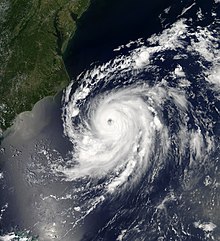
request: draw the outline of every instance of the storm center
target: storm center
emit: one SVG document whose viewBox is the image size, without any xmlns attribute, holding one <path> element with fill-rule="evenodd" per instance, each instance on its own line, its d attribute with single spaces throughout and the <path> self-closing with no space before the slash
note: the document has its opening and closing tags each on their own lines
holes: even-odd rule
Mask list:
<svg viewBox="0 0 220 241">
<path fill-rule="evenodd" d="M 108 125 L 112 125 L 114 122 L 110 117 L 107 121 Z"/>
</svg>

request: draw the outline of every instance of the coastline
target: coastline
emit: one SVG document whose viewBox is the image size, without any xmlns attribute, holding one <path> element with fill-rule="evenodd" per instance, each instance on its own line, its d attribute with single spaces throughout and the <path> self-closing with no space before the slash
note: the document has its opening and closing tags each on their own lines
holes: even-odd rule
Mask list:
<svg viewBox="0 0 220 241">
<path fill-rule="evenodd" d="M 77 22 L 90 5 L 90 0 L 78 0 L 71 2 L 65 0 L 46 2 L 30 0 L 25 1 L 21 4 L 13 0 L 7 0 L 0 4 L 1 15 L 4 16 L 0 30 L 1 34 L 0 39 L 1 46 L 0 47 L 0 82 L 1 80 L 0 93 L 1 97 L 0 102 L 0 137 L 2 132 L 12 125 L 14 120 L 17 115 L 25 111 L 30 111 L 37 102 L 47 96 L 54 96 L 67 86 L 70 81 L 70 77 L 66 69 L 64 56 L 69 44 L 74 35 L 77 28 Z"/>
</svg>

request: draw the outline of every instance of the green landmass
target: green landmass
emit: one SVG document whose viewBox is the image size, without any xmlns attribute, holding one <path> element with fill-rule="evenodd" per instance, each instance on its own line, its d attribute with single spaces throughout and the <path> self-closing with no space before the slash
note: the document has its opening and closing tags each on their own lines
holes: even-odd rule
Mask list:
<svg viewBox="0 0 220 241">
<path fill-rule="evenodd" d="M 90 0 L 0 0 L 0 128 L 4 130 L 11 125 L 16 115 L 24 111 L 31 110 L 34 104 L 45 96 L 54 95 L 61 90 L 68 84 L 70 80 L 63 61 L 63 55 L 70 39 L 73 37 L 77 26 L 77 21 L 89 6 Z"/>
</svg>

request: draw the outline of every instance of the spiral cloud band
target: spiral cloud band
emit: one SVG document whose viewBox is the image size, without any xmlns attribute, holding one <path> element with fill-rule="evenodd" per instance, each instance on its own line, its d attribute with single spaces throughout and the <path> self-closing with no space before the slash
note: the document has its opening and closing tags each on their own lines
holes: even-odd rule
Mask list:
<svg viewBox="0 0 220 241">
<path fill-rule="evenodd" d="M 199 70 L 205 74 L 201 79 L 193 80 L 194 76 L 187 75 L 187 63 L 185 59 L 196 58 L 202 62 L 204 58 L 210 62 L 211 69 L 217 68 L 215 61 L 218 53 L 214 47 L 208 54 L 205 49 L 201 51 L 197 42 L 199 40 L 201 46 L 208 48 L 213 44 L 210 30 L 210 39 L 204 38 L 203 31 L 207 33 L 209 29 L 201 29 L 194 36 L 188 31 L 189 27 L 184 20 L 181 20 L 160 35 L 153 36 L 145 43 L 143 39 L 120 48 L 127 49 L 128 55 L 120 55 L 113 60 L 101 66 L 96 67 L 80 76 L 78 80 L 79 84 L 78 88 L 73 92 L 73 84 L 67 88 L 64 98 L 63 120 L 64 124 L 64 132 L 73 144 L 72 161 L 68 162 L 69 166 L 60 169 L 69 181 L 81 178 L 105 179 L 106 190 L 112 192 L 122 185 L 128 186 L 137 183 L 139 179 L 146 175 L 150 182 L 158 175 L 160 170 L 172 159 L 174 165 L 184 165 L 184 161 L 191 167 L 205 161 L 215 144 L 212 137 L 212 133 L 207 130 L 206 125 L 207 119 L 202 120 L 196 109 L 202 106 L 194 106 L 193 100 L 196 94 L 192 92 L 193 86 L 193 81 L 203 81 L 206 75 L 206 86 L 214 80 L 212 71 L 210 72 L 201 65 Z M 166 66 L 169 62 L 169 58 L 173 59 L 173 71 L 169 72 L 160 65 Z M 185 50 L 186 38 L 192 38 L 190 45 Z M 170 51 L 170 55 L 162 55 Z M 189 154 L 189 158 L 183 157 Z M 182 65 L 185 65 L 184 71 Z M 202 74 L 192 73 L 196 75 Z"/>
<path fill-rule="evenodd" d="M 116 176 L 115 180 L 110 185 L 111 188 L 125 182 L 128 177 L 137 169 L 143 168 L 145 170 L 150 164 L 149 156 L 153 147 L 154 139 L 157 131 L 161 138 L 167 138 L 167 131 L 159 119 L 157 111 L 148 103 L 143 99 L 147 98 L 149 89 L 145 86 L 136 86 L 138 87 L 119 90 L 112 93 L 102 94 L 96 97 L 94 101 L 90 102 L 87 111 L 86 121 L 82 125 L 72 132 L 73 136 L 77 141 L 75 149 L 76 154 L 75 158 L 80 161 L 73 169 L 69 170 L 68 174 L 75 178 L 83 177 L 87 175 L 91 177 L 101 177 L 110 173 L 114 172 Z M 150 99 L 151 93 L 149 94 Z"/>
</svg>

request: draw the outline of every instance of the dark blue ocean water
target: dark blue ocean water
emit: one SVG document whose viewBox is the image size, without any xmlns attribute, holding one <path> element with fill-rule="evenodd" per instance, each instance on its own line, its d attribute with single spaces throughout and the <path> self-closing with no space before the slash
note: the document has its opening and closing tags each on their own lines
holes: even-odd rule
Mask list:
<svg viewBox="0 0 220 241">
<path fill-rule="evenodd" d="M 193 19 L 195 26 L 207 26 L 214 20 L 214 16 L 212 16 L 212 9 L 215 8 L 215 4 L 214 0 L 171 0 L 165 1 L 157 0 L 153 1 L 139 0 L 119 0 L 121 1 L 113 0 L 93 0 L 89 9 L 77 23 L 77 30 L 66 51 L 64 58 L 66 67 L 71 77 L 75 77 L 84 70 L 87 70 L 91 64 L 106 62 L 111 59 L 117 54 L 112 51 L 119 46 L 126 44 L 130 41 L 135 41 L 140 38 L 148 38 L 153 34 L 161 32 L 164 28 L 169 26 L 181 18 Z M 206 18 L 198 19 L 197 17 L 197 13 L 200 8 L 205 17 Z M 189 8 L 187 7 L 193 6 L 189 10 L 182 14 L 183 10 Z M 169 12 L 167 15 L 163 10 L 169 8 Z"/>
</svg>

